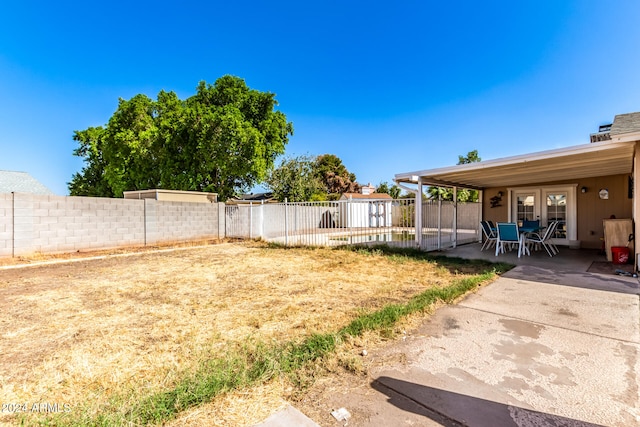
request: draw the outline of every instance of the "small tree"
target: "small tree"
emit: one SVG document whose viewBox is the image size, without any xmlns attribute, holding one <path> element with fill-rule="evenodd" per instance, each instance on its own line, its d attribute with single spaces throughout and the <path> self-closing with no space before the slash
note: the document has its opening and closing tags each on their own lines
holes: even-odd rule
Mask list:
<svg viewBox="0 0 640 427">
<path fill-rule="evenodd" d="M 379 193 L 389 194 L 393 199 L 398 199 L 400 196 L 402 191 L 400 187 L 399 186 L 395 184 L 390 187 L 388 183 L 389 182 L 384 181 L 379 184 L 376 189 L 376 192 Z"/>
<path fill-rule="evenodd" d="M 430 199 L 452 201 L 453 199 L 453 189 L 449 187 L 442 187 L 430 186 L 427 191 Z M 478 202 L 479 194 L 477 190 L 472 190 L 463 188 L 457 190 L 457 202 Z M 476 149 L 472 151 L 468 152 L 467 156 L 458 156 L 459 160 L 457 164 L 459 165 L 473 163 L 482 161 L 481 160 Z"/>
<path fill-rule="evenodd" d="M 287 200 L 293 202 L 326 200 L 326 192 L 324 187 L 318 178 L 314 169 L 316 161 L 315 157 L 305 156 L 283 159 L 279 166 L 270 172 L 265 181 L 266 186 L 273 192 L 273 196 L 279 201 Z"/>
<path fill-rule="evenodd" d="M 319 156 L 301 156 L 284 160 L 277 168 L 273 170 L 265 180 L 266 186 L 274 193 L 274 197 L 282 201 L 285 197 L 290 201 L 311 201 L 338 200 L 343 193 L 359 191 L 359 186 L 355 180 L 355 175 L 349 172 L 337 156 L 330 154 L 326 154 Z"/>
<path fill-rule="evenodd" d="M 325 154 L 317 157 L 314 168 L 317 177 L 323 183 L 329 200 L 337 200 L 343 193 L 358 192 L 361 187 L 357 184 L 355 174 L 349 172 L 342 162 L 342 160 L 333 154 Z"/>
</svg>

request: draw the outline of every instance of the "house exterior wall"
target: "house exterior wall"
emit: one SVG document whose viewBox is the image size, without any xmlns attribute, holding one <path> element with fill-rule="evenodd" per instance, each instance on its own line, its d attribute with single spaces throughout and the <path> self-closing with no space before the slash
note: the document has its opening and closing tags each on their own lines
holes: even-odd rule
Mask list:
<svg viewBox="0 0 640 427">
<path fill-rule="evenodd" d="M 597 249 L 601 248 L 604 235 L 603 224 L 603 219 L 607 219 L 614 215 L 617 219 L 632 218 L 633 199 L 629 197 L 629 175 L 623 175 L 616 175 L 556 182 L 543 182 L 533 185 L 526 185 L 530 187 L 570 184 L 577 185 L 576 199 L 577 219 L 577 238 L 580 242 L 581 247 Z M 508 221 L 509 203 L 506 187 L 496 187 L 483 190 L 483 219 L 498 222 Z M 499 191 L 503 192 L 501 206 L 491 208 L 491 198 L 496 196 Z M 609 190 L 609 199 L 604 200 L 600 199 L 598 193 L 603 187 Z M 581 192 L 582 187 L 588 188 L 586 193 Z"/>
<path fill-rule="evenodd" d="M 632 218 L 632 199 L 628 197 L 629 185 L 629 175 L 617 175 L 605 177 L 580 180 L 578 187 L 577 198 L 578 230 L 578 238 L 581 242 L 581 246 L 587 248 L 601 248 L 604 235 L 603 220 L 614 216 L 618 219 Z M 605 200 L 600 199 L 598 193 L 603 187 L 609 190 L 609 199 Z M 582 186 L 587 187 L 587 192 L 583 193 L 579 190 Z"/>
</svg>

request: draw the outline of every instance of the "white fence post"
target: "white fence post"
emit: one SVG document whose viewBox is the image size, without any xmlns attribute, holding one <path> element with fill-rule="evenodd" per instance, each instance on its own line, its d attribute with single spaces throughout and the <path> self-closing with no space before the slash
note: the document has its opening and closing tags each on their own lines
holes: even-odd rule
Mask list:
<svg viewBox="0 0 640 427">
<path fill-rule="evenodd" d="M 440 250 L 442 249 L 442 198 L 439 190 L 438 192 L 439 196 L 438 197 L 438 216 L 437 214 L 438 222 L 437 249 Z"/>
<path fill-rule="evenodd" d="M 288 204 L 287 199 L 286 197 L 284 201 L 285 213 L 285 246 L 288 246 Z"/>
<path fill-rule="evenodd" d="M 347 220 L 348 224 L 347 225 L 349 228 L 349 244 L 353 244 L 353 226 L 352 205 L 352 196 L 350 195 L 347 202 L 347 213 L 348 211 Z"/>
<path fill-rule="evenodd" d="M 259 234 L 260 232 L 259 238 L 264 239 L 264 200 L 261 201 L 260 210 L 260 221 Z"/>
<path fill-rule="evenodd" d="M 252 239 L 253 237 L 252 228 L 252 224 L 253 214 L 252 216 L 253 211 L 252 206 L 253 206 L 251 201 L 249 204 L 249 238 Z"/>
</svg>

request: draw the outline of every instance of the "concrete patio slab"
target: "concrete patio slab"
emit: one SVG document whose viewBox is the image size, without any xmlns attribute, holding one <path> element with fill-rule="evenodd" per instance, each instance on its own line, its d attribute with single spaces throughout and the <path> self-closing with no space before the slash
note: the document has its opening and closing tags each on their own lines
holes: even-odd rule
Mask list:
<svg viewBox="0 0 640 427">
<path fill-rule="evenodd" d="M 291 405 L 287 405 L 282 409 L 268 418 L 263 422 L 255 425 L 254 427 L 319 427 L 319 425 L 307 417 Z"/>
<path fill-rule="evenodd" d="M 515 279 L 502 278 L 457 305 L 443 308 L 419 330 L 417 335 L 401 344 L 389 348 L 385 357 L 394 360 L 392 353 L 403 354 L 404 363 L 383 367 L 373 372 L 373 387 L 389 396 L 389 403 L 393 405 L 394 395 L 400 395 L 444 417 L 450 422 L 471 426 L 528 426 L 551 425 L 578 426 L 640 426 L 640 398 L 638 388 L 640 373 L 640 312 L 637 295 L 555 285 Z"/>
</svg>

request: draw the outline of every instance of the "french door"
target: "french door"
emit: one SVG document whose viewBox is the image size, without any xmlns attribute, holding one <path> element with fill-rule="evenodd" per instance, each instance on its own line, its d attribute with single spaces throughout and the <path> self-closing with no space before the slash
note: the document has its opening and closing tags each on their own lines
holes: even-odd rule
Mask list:
<svg viewBox="0 0 640 427">
<path fill-rule="evenodd" d="M 559 224 L 553 237 L 554 244 L 569 245 L 572 240 L 576 240 L 577 233 L 576 214 L 576 185 L 569 186 L 556 186 L 513 188 L 508 189 L 509 199 L 509 220 L 522 225 L 523 221 L 533 221 L 538 220 L 542 226 L 546 226 L 553 221 L 558 221 Z"/>
</svg>

